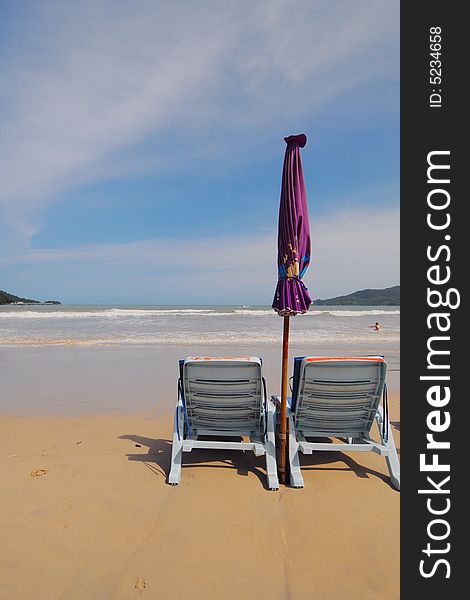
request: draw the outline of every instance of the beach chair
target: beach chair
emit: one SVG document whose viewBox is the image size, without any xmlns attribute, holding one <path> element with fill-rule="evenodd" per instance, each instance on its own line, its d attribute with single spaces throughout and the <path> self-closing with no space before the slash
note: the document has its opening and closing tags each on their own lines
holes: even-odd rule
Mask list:
<svg viewBox="0 0 470 600">
<path fill-rule="evenodd" d="M 299 454 L 311 454 L 316 451 L 374 452 L 385 457 L 392 484 L 396 489 L 400 490 L 400 465 L 388 415 L 388 404 L 385 380 L 386 366 L 384 358 L 379 356 L 333 358 L 319 357 L 298 357 L 294 359 L 294 371 L 292 391 L 292 398 L 288 398 L 287 413 L 289 428 L 288 448 L 291 486 L 300 488 L 305 485 L 300 469 Z M 374 419 L 378 424 L 380 443 L 371 439 L 370 432 Z M 312 438 L 338 438 L 344 441 L 327 443 Z M 273 397 L 274 402 L 279 406 L 279 397 Z"/>
<path fill-rule="evenodd" d="M 170 473 L 168 479 L 168 484 L 175 485 L 180 483 L 183 454 L 197 448 L 211 449 L 250 450 L 257 456 L 266 455 L 267 484 L 269 489 L 276 490 L 279 486 L 277 472 L 274 430 L 275 406 L 267 397 L 265 381 L 261 373 L 262 362 L 260 358 L 252 357 L 228 358 L 190 357 L 180 361 L 180 377 L 178 381 L 178 400 L 175 413 Z M 250 441 L 238 441 L 240 437 L 247 437 Z M 210 436 L 215 439 L 201 439 L 201 436 Z"/>
</svg>

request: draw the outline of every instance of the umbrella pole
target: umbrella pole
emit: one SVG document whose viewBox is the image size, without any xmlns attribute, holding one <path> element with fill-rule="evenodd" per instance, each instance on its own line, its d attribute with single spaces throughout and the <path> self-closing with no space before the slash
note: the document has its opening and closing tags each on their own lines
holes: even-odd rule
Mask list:
<svg viewBox="0 0 470 600">
<path fill-rule="evenodd" d="M 287 424 L 286 413 L 287 395 L 288 373 L 288 353 L 289 331 L 289 316 L 284 316 L 283 331 L 282 373 L 281 386 L 281 400 L 280 423 L 280 430 L 279 434 L 280 444 L 279 467 L 280 482 L 285 485 L 286 479 L 285 475 L 286 471 L 286 444 L 287 438 L 286 434 Z"/>
</svg>

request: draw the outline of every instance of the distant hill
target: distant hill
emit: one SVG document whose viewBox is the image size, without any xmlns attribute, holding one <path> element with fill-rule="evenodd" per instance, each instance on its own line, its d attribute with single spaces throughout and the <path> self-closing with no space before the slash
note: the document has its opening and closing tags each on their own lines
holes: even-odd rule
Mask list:
<svg viewBox="0 0 470 600">
<path fill-rule="evenodd" d="M 313 301 L 313 305 L 348 305 L 371 306 L 396 306 L 400 305 L 400 285 L 395 286 L 383 289 L 366 289 L 354 292 L 348 295 L 325 299 L 318 299 Z"/>
<path fill-rule="evenodd" d="M 19 297 L 1 290 L 0 291 L 0 305 L 13 304 L 13 303 L 36 304 L 62 304 L 58 301 L 54 300 L 50 300 L 46 302 L 42 302 L 35 300 Z"/>
</svg>

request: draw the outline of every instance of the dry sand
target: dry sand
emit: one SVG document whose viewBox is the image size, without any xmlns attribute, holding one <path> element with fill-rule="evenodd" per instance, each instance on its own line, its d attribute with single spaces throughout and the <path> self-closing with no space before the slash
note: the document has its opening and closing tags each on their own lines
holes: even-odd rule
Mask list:
<svg viewBox="0 0 470 600">
<path fill-rule="evenodd" d="M 264 459 L 233 451 L 199 451 L 186 454 L 181 486 L 172 487 L 165 484 L 171 450 L 172 414 L 153 418 L 138 415 L 57 417 L 3 417 L 1 421 L 0 456 L 0 537 L 0 598 L 25 600 L 146 598 L 151 599 L 242 599 L 247 598 L 344 600 L 399 599 L 399 493 L 391 488 L 384 459 L 374 454 L 325 453 L 302 459 L 305 489 L 281 488 L 277 493 L 265 490 Z M 399 396 L 391 396 L 392 429 L 399 448 Z"/>
</svg>

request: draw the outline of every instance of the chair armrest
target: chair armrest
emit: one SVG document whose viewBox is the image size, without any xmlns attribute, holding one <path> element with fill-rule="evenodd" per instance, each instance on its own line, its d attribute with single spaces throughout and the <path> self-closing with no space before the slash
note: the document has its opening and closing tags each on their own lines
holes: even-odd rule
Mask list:
<svg viewBox="0 0 470 600">
<path fill-rule="evenodd" d="M 182 380 L 178 379 L 178 397 L 176 405 L 177 407 L 179 406 L 183 407 L 183 398 L 181 386 L 181 381 Z"/>
<path fill-rule="evenodd" d="M 281 400 L 280 396 L 274 395 L 272 397 L 271 395 L 271 400 L 276 406 L 277 410 L 280 410 L 280 406 Z M 292 396 L 288 396 L 286 400 L 286 407 L 289 412 L 291 410 Z"/>
<path fill-rule="evenodd" d="M 272 398 L 270 399 L 268 399 L 266 403 L 266 414 L 270 412 L 274 414 L 272 415 L 275 415 L 277 410 L 276 404 L 273 402 Z"/>
</svg>

